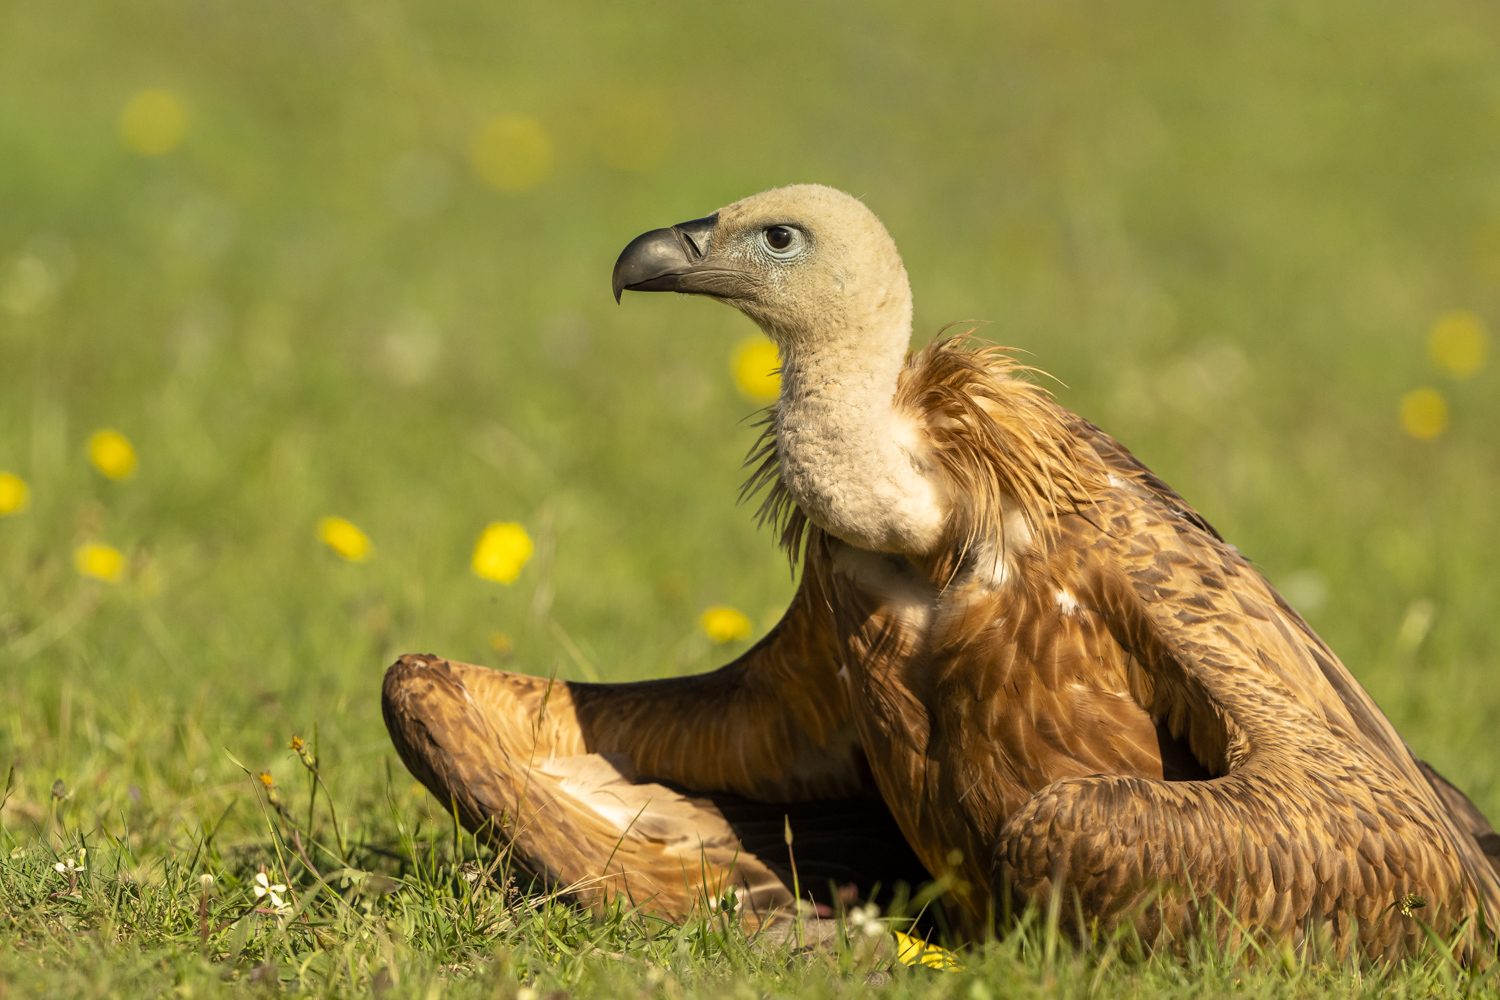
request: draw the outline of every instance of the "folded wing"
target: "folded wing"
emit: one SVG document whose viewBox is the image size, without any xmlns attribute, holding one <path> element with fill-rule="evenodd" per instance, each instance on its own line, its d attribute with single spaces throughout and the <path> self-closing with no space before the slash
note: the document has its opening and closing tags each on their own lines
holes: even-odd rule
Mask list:
<svg viewBox="0 0 1500 1000">
<path fill-rule="evenodd" d="M 1206 917 L 1282 940 L 1300 940 L 1313 924 L 1324 924 L 1341 943 L 1357 939 L 1369 953 L 1397 956 L 1419 945 L 1423 932 L 1411 909 L 1414 896 L 1429 902 L 1417 916 L 1446 934 L 1461 928 L 1474 935 L 1481 907 L 1494 927 L 1500 889 L 1471 818 L 1457 812 L 1347 670 L 1255 570 L 1168 489 L 1095 429 L 1084 426 L 1100 454 L 1116 469 L 1115 485 L 1095 507 L 1096 525 L 1073 524 L 1071 531 L 1092 535 L 1079 591 L 1147 672 L 1146 707 L 1154 719 L 1167 720 L 1208 770 L 1222 778 L 1166 783 L 1126 777 L 1087 777 L 1056 782 L 1034 795 L 1005 825 L 997 853 L 996 882 L 1033 900 L 1057 891 L 1106 923 L 1130 920 L 1147 936 L 1187 933 Z"/>
</svg>

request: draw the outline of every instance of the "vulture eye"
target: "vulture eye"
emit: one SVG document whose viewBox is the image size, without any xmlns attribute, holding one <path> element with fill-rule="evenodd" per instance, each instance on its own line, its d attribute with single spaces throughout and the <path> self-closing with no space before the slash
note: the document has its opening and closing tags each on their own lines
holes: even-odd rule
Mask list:
<svg viewBox="0 0 1500 1000">
<path fill-rule="evenodd" d="M 790 257 L 802 249 L 803 237 L 799 230 L 788 226 L 777 225 L 768 227 L 763 231 L 762 238 L 766 246 L 774 256 L 783 258 Z"/>
</svg>

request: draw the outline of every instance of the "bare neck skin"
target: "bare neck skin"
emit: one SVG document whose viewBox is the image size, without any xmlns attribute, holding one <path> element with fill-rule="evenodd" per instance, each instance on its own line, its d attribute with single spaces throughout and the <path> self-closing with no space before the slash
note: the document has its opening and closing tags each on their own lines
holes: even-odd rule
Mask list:
<svg viewBox="0 0 1500 1000">
<path fill-rule="evenodd" d="M 896 412 L 892 404 L 910 338 L 912 310 L 910 293 L 903 270 L 896 288 L 885 289 L 868 309 L 846 312 L 823 328 L 781 338 L 782 386 L 777 406 L 777 443 L 782 481 L 812 523 L 854 546 L 870 550 L 916 555 L 932 550 L 942 533 L 945 505 L 936 478 L 925 473 L 925 438 L 913 416 Z"/>
</svg>

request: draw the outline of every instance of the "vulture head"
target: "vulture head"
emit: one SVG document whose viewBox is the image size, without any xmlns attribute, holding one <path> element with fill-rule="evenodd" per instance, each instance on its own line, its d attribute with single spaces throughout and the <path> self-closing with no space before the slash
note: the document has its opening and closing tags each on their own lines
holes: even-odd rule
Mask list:
<svg viewBox="0 0 1500 1000">
<path fill-rule="evenodd" d="M 911 331 L 911 297 L 907 276 L 896 246 L 880 220 L 859 199 L 824 185 L 795 185 L 767 191 L 736 202 L 709 216 L 641 234 L 624 249 L 613 270 L 613 290 L 617 300 L 623 291 L 671 291 L 705 295 L 731 304 L 754 320 L 784 350 L 825 348 L 832 341 L 848 339 L 852 348 L 864 337 L 900 333 L 902 349 Z"/>
<path fill-rule="evenodd" d="M 778 481 L 763 510 L 788 510 L 783 498 L 822 530 L 853 545 L 875 551 L 912 554 L 929 552 L 943 537 L 948 507 L 929 444 L 920 431 L 920 414 L 892 406 L 913 327 L 909 282 L 896 246 L 879 219 L 856 198 L 822 185 L 796 185 L 763 192 L 735 203 L 707 217 L 644 233 L 625 247 L 613 272 L 613 290 L 668 291 L 705 295 L 729 303 L 753 319 L 779 347 L 781 389 L 772 420 L 774 459 L 763 467 L 764 479 Z"/>
</svg>

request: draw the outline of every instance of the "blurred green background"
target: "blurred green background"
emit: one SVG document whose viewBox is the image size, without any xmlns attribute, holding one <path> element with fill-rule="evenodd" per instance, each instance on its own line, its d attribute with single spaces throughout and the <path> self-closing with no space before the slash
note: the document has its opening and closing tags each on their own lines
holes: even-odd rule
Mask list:
<svg viewBox="0 0 1500 1000">
<path fill-rule="evenodd" d="M 1303 609 L 1421 754 L 1500 815 L 1499 393 L 1486 325 L 1500 320 L 1500 8 L 1476 2 L 791 3 L 518 4 L 464 0 L 170 0 L 130 3 L 0 1 L 0 468 L 27 483 L 28 504 L 0 521 L 0 769 L 15 761 L 21 784 L 3 814 L 12 843 L 36 836 L 61 777 L 69 821 L 172 839 L 247 791 L 220 748 L 289 776 L 285 740 L 318 725 L 327 774 L 341 797 L 374 802 L 392 754 L 378 713 L 381 671 L 399 652 L 424 651 L 540 673 L 619 680 L 704 670 L 731 657 L 774 621 L 794 587 L 784 558 L 735 499 L 756 404 L 736 390 L 730 358 L 753 327 L 736 313 L 700 299 L 609 296 L 612 260 L 631 237 L 784 182 L 822 181 L 866 198 L 902 247 L 916 294 L 918 343 L 950 321 L 974 319 L 1064 383 L 1059 399 L 1113 433 L 1187 497 Z M 470 572 L 475 540 L 491 521 L 522 523 L 536 551 L 511 586 Z M 140 459 L 129 478 L 108 479 L 89 464 L 88 437 L 103 427 L 123 432 Z M 323 517 L 347 517 L 374 545 L 365 562 L 343 560 L 318 540 Z M 715 645 L 698 621 L 712 605 L 738 607 L 754 624 L 749 639 Z M 115 583 L 80 575 L 74 550 L 108 544 L 126 558 Z"/>
</svg>

